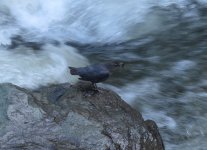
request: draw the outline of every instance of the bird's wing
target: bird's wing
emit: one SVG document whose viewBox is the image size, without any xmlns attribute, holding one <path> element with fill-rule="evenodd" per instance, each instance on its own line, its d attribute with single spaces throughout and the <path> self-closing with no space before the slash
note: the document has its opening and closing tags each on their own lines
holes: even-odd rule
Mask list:
<svg viewBox="0 0 207 150">
<path fill-rule="evenodd" d="M 80 68 L 78 68 L 78 73 L 80 74 L 78 74 L 81 78 L 81 79 L 85 80 L 89 80 L 91 81 L 96 80 L 100 80 L 104 78 L 107 78 L 109 75 L 109 70 L 107 70 L 104 66 L 100 65 L 92 65 L 92 66 Z"/>
</svg>

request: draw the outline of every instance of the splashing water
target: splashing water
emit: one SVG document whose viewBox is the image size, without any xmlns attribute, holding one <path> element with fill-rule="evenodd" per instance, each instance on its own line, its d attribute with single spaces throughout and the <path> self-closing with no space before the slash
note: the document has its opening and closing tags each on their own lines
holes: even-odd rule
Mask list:
<svg viewBox="0 0 207 150">
<path fill-rule="evenodd" d="M 89 63 L 88 62 L 87 59 L 77 53 L 77 50 L 71 47 L 67 46 L 63 46 L 57 47 L 50 45 L 45 45 L 41 51 L 34 51 L 22 46 L 17 49 L 10 51 L 3 49 L 0 50 L 0 64 L 1 62 L 0 71 L 0 83 L 10 82 L 19 86 L 29 88 L 35 88 L 52 83 L 62 83 L 67 82 L 74 83 L 78 79 L 73 76 L 69 75 L 68 66 L 83 66 Z"/>
<path fill-rule="evenodd" d="M 165 7 L 170 5 L 175 4 L 179 7 L 185 7 L 189 2 L 185 0 L 170 1 L 166 0 L 157 1 L 151 0 L 134 0 L 130 1 L 124 0 L 118 0 L 112 1 L 108 0 L 104 1 L 98 0 L 81 0 L 77 1 L 73 0 L 57 0 L 51 1 L 47 0 L 43 1 L 37 0 L 32 0 L 28 1 L 24 0 L 17 1 L 13 0 L 3 0 L 0 4 L 0 8 L 4 9 L 3 13 L 7 18 L 10 17 L 11 22 L 7 22 L 7 25 L 14 25 L 15 30 L 8 34 L 11 35 L 16 34 L 16 28 L 20 29 L 19 30 L 18 34 L 22 34 L 31 40 L 40 40 L 40 38 L 50 38 L 58 40 L 65 40 L 76 41 L 82 43 L 90 43 L 95 42 L 108 43 L 124 41 L 136 38 L 143 34 L 155 31 L 162 26 L 161 21 L 161 16 L 151 13 L 150 15 L 146 15 L 152 7 L 157 6 Z"/>
</svg>

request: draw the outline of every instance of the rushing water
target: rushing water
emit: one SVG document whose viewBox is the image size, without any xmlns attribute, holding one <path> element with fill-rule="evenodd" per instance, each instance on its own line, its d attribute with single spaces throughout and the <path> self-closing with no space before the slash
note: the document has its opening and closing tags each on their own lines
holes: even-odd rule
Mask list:
<svg viewBox="0 0 207 150">
<path fill-rule="evenodd" d="M 145 119 L 152 119 L 157 122 L 167 150 L 205 150 L 207 146 L 207 78 L 207 69 L 206 65 L 207 53 L 207 0 L 178 0 L 174 1 L 166 0 L 133 0 L 129 1 L 125 0 L 104 0 L 63 0 L 45 1 L 37 0 L 1 0 L 0 5 L 0 82 L 11 82 L 18 85 L 29 88 L 36 88 L 42 85 L 57 83 L 69 82 L 74 83 L 77 79 L 69 75 L 67 66 L 80 66 L 87 65 L 89 61 L 92 63 L 102 62 L 112 60 L 120 60 L 126 62 L 126 66 L 124 70 L 120 70 L 113 75 L 106 83 L 100 85 L 111 89 L 119 93 L 123 99 L 133 106 L 137 110 L 141 111 Z"/>
</svg>

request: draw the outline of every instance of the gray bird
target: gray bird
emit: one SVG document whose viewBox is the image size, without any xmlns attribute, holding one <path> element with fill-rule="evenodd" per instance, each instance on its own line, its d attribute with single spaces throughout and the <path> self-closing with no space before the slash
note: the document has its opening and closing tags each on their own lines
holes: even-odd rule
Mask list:
<svg viewBox="0 0 207 150">
<path fill-rule="evenodd" d="M 78 79 L 86 81 L 90 81 L 95 89 L 97 89 L 96 83 L 102 82 L 109 78 L 110 75 L 113 70 L 118 67 L 124 67 L 124 63 L 122 62 L 109 62 L 111 63 L 99 64 L 94 64 L 89 66 L 77 68 L 73 67 L 69 67 L 71 75 L 78 75 L 81 77 Z"/>
</svg>

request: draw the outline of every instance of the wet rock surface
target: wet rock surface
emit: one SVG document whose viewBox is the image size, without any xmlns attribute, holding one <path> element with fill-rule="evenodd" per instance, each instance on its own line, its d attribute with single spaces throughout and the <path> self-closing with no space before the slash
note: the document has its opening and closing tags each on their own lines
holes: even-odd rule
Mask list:
<svg viewBox="0 0 207 150">
<path fill-rule="evenodd" d="M 156 124 L 152 120 L 144 121 L 140 113 L 133 109 L 127 104 L 115 93 L 111 91 L 103 89 L 99 89 L 99 92 L 91 90 L 91 87 L 87 85 L 81 85 L 72 86 L 68 84 L 52 85 L 48 87 L 43 87 L 35 91 L 32 91 L 21 88 L 11 84 L 0 84 L 0 149 L 13 150 L 31 149 L 46 150 L 128 150 L 160 150 L 164 149 L 163 143 Z"/>
</svg>

